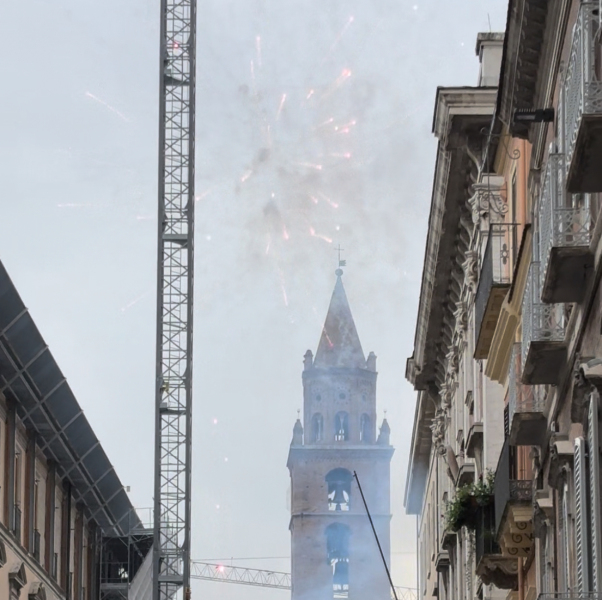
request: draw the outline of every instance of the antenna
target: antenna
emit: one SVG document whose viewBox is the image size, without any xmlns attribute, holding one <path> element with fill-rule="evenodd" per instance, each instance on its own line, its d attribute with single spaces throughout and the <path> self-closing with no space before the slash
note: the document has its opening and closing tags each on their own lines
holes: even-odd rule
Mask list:
<svg viewBox="0 0 602 600">
<path fill-rule="evenodd" d="M 335 249 L 338 253 L 338 268 L 346 266 L 346 260 L 342 260 L 341 257 L 341 253 L 345 251 L 342 249 L 340 243 L 339 243 L 337 247 Z"/>
</svg>

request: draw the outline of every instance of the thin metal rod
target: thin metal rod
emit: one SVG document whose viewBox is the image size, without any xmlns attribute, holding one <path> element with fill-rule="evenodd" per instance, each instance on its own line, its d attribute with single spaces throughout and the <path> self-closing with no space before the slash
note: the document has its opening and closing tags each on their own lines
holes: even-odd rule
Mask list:
<svg viewBox="0 0 602 600">
<path fill-rule="evenodd" d="M 381 558 L 383 562 L 393 595 L 394 595 L 395 600 L 398 600 L 397 594 L 391 576 L 390 571 L 385 558 L 370 512 L 363 492 L 359 478 L 355 470 L 353 476 L 357 483 L 364 506 L 373 532 L 380 554 Z"/>
</svg>

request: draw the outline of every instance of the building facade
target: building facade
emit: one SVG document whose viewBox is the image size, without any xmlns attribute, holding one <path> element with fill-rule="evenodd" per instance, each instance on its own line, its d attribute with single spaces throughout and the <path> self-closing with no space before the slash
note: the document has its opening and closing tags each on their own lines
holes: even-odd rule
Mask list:
<svg viewBox="0 0 602 600">
<path fill-rule="evenodd" d="M 566 598 L 602 595 L 602 498 L 600 464 L 600 386 L 602 382 L 602 315 L 600 282 L 602 275 L 602 222 L 599 218 L 602 187 L 602 62 L 599 2 L 510 0 L 505 35 L 498 37 L 499 81 L 481 148 L 471 152 L 469 139 L 461 151 L 474 156 L 474 177 L 458 197 L 472 207 L 473 230 L 467 233 L 475 263 L 464 260 L 455 291 L 438 280 L 439 250 L 427 251 L 414 354 L 408 361 L 408 377 L 418 392 L 405 507 L 419 518 L 420 595 L 454 598 L 497 597 L 519 600 L 561 596 Z M 428 238 L 439 235 L 438 222 L 445 219 L 450 205 L 437 213 L 440 184 L 434 191 Z M 453 166 L 444 174 L 438 157 L 435 181 L 452 177 Z M 446 315 L 437 321 L 436 309 L 442 302 Z M 452 234 L 447 227 L 439 246 Z"/>
<path fill-rule="evenodd" d="M 123 540 L 136 533 L 142 541 L 143 527 L 129 500 L 125 490 L 2 264 L 0 262 L 0 598 L 8 600 L 89 600 L 124 597 L 144 556 L 122 552 Z M 149 539 L 147 535 L 140 548 L 148 551 Z"/>
<path fill-rule="evenodd" d="M 297 419 L 287 462 L 291 478 L 291 516 L 292 600 L 329 600 L 335 597 L 386 599 L 390 598 L 390 585 L 358 486 L 359 479 L 387 564 L 390 559 L 390 461 L 394 450 L 389 443 L 390 429 L 385 419 L 376 437 L 376 356 L 372 352 L 365 358 L 341 279 L 342 271 L 338 270 L 335 287 L 315 358 L 309 350 L 305 353 L 303 376 L 303 424 Z"/>
</svg>

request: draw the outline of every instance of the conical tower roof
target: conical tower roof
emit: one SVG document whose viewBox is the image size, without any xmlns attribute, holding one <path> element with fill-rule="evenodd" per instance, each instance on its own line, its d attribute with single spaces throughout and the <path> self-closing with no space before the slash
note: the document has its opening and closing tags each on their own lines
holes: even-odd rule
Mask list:
<svg viewBox="0 0 602 600">
<path fill-rule="evenodd" d="M 366 368 L 366 361 L 341 278 L 342 272 L 339 268 L 337 278 L 322 333 L 314 362 L 314 367 L 321 368 L 337 367 L 352 368 Z"/>
</svg>

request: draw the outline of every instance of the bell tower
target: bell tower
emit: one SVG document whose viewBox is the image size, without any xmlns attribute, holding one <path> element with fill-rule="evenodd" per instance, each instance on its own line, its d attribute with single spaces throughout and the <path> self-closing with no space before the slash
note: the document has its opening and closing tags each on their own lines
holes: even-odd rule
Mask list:
<svg viewBox="0 0 602 600">
<path fill-rule="evenodd" d="M 393 452 L 389 442 L 389 426 L 385 418 L 376 437 L 376 356 L 372 352 L 365 358 L 342 282 L 342 271 L 337 269 L 335 286 L 315 357 L 309 349 L 305 354 L 302 378 L 304 399 L 302 424 L 299 418 L 295 424 L 287 463 L 291 478 L 291 514 L 292 600 L 330 600 L 347 596 L 350 600 L 389 600 L 391 596 L 388 580 L 353 473 L 358 474 L 387 562 L 390 555 L 390 462 Z"/>
</svg>

